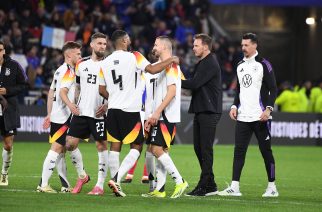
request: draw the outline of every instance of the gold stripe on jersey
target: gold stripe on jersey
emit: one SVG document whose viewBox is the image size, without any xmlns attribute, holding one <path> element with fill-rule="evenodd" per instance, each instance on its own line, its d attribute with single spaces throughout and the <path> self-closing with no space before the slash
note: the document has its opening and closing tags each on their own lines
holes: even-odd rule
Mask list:
<svg viewBox="0 0 322 212">
<path fill-rule="evenodd" d="M 104 79 L 104 76 L 102 68 L 100 68 L 99 74 L 99 78 Z"/>
<path fill-rule="evenodd" d="M 166 68 L 166 74 L 167 76 L 171 76 L 175 78 L 176 80 L 178 76 L 178 69 L 177 64 L 172 64 L 171 67 Z"/>
<path fill-rule="evenodd" d="M 75 74 L 69 69 L 71 68 L 68 68 L 63 77 L 62 80 L 63 83 L 70 82 L 72 82 L 74 80 Z"/>
<path fill-rule="evenodd" d="M 181 72 L 181 80 L 186 80 L 186 79 L 182 71 Z"/>
<path fill-rule="evenodd" d="M 160 128 L 164 139 L 168 148 L 170 148 L 172 139 L 167 127 L 166 124 L 165 124 L 162 122 L 160 122 Z"/>
<path fill-rule="evenodd" d="M 144 60 L 145 58 L 140 52 L 134 51 L 133 54 L 135 55 L 136 59 L 138 65 L 142 65 L 141 64 Z"/>
<path fill-rule="evenodd" d="M 123 143 L 125 144 L 129 144 L 135 141 L 139 134 L 141 129 L 142 124 L 140 123 L 142 122 L 137 122 L 137 123 L 130 133 L 123 139 Z"/>
<path fill-rule="evenodd" d="M 49 135 L 49 143 L 54 143 L 58 139 L 65 133 L 68 128 L 68 127 L 67 125 L 63 125 L 60 129 L 56 131 L 52 137 Z"/>
</svg>

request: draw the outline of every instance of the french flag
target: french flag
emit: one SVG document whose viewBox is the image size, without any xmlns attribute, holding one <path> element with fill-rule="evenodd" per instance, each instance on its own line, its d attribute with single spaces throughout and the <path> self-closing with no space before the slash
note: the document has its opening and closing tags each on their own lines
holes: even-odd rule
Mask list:
<svg viewBox="0 0 322 212">
<path fill-rule="evenodd" d="M 76 34 L 74 33 L 76 32 L 70 32 L 63 29 L 45 26 L 43 29 L 42 38 L 42 42 L 40 43 L 44 46 L 50 47 L 53 48 L 62 49 L 63 46 L 65 42 L 70 41 L 75 41 Z"/>
</svg>

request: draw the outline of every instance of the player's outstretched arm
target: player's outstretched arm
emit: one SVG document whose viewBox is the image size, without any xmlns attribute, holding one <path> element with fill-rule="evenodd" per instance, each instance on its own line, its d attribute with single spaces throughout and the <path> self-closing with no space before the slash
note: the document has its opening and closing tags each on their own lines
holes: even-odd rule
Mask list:
<svg viewBox="0 0 322 212">
<path fill-rule="evenodd" d="M 154 65 L 150 64 L 147 67 L 146 65 L 145 71 L 146 71 L 152 74 L 155 74 L 160 72 L 173 63 L 179 64 L 179 62 L 180 62 L 178 57 L 177 56 L 173 56 L 159 63 L 153 64 Z"/>
</svg>

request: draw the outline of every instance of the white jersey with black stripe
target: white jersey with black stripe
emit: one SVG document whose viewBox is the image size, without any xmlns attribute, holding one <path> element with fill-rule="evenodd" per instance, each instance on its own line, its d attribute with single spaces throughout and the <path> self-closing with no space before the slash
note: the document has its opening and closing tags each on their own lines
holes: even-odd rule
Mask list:
<svg viewBox="0 0 322 212">
<path fill-rule="evenodd" d="M 69 89 L 68 93 L 68 97 L 71 102 L 75 101 L 74 100 L 75 88 L 74 80 L 74 76 L 75 76 L 73 68 L 68 65 L 68 64 L 65 63 L 59 67 L 54 73 L 54 77 L 51 84 L 50 89 L 54 91 L 54 96 L 52 110 L 50 116 L 50 120 L 55 123 L 62 124 L 66 122 L 69 117 L 71 113 L 69 109 L 65 103 L 64 103 L 60 97 L 60 89 L 64 87 L 66 87 Z"/>
<path fill-rule="evenodd" d="M 138 52 L 133 52 L 133 53 L 121 50 L 117 50 L 110 55 L 102 61 L 102 73 L 100 76 L 100 85 L 105 85 L 108 93 L 109 93 L 108 104 L 108 109 L 119 109 L 126 112 L 140 112 L 142 105 L 142 93 L 141 72 L 144 71 L 146 66 L 150 64 L 144 56 Z"/>
<path fill-rule="evenodd" d="M 97 119 L 103 119 L 103 117 L 98 118 L 95 115 L 97 108 L 102 105 L 103 101 L 103 97 L 100 96 L 99 91 L 99 76 L 101 69 L 101 61 L 94 61 L 90 58 L 85 58 L 77 64 L 75 72 L 76 72 L 76 83 L 79 83 L 80 87 L 80 93 L 79 98 L 77 103 L 80 111 L 80 116 L 85 116 Z"/>
</svg>

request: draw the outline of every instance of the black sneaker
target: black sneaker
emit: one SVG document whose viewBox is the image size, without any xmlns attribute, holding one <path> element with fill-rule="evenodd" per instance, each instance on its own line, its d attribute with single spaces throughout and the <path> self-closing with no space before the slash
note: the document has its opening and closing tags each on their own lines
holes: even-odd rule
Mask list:
<svg viewBox="0 0 322 212">
<path fill-rule="evenodd" d="M 185 195 L 187 196 L 206 196 L 205 194 L 207 193 L 205 188 L 200 187 L 198 188 L 197 188 L 190 192 Z"/>
<path fill-rule="evenodd" d="M 210 196 L 217 195 L 219 193 L 217 189 L 217 187 L 206 187 L 205 190 L 205 196 Z"/>
<path fill-rule="evenodd" d="M 191 191 L 185 194 L 185 196 L 194 196 L 194 193 L 200 188 L 198 186 L 196 187 Z"/>
</svg>

